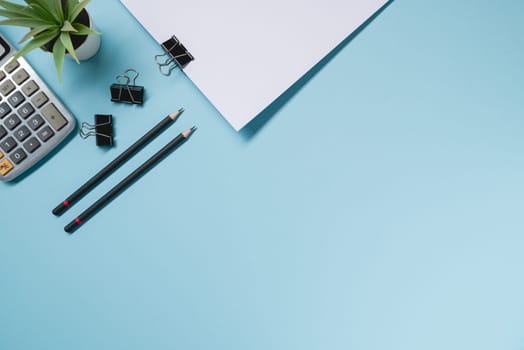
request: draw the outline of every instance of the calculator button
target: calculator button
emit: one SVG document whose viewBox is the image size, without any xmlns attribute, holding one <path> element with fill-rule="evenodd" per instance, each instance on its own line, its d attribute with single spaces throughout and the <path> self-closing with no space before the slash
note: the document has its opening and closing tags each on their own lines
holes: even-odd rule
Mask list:
<svg viewBox="0 0 524 350">
<path fill-rule="evenodd" d="M 18 164 L 22 162 L 23 160 L 27 158 L 27 154 L 20 148 L 18 149 L 10 155 L 11 160 L 16 164 Z"/>
<path fill-rule="evenodd" d="M 6 129 L 2 126 L 0 124 L 0 140 L 7 135 L 7 133 Z"/>
<path fill-rule="evenodd" d="M 23 96 L 21 92 L 17 91 L 8 98 L 8 102 L 14 107 L 16 107 L 22 103 L 24 100 L 25 102 L 25 97 Z"/>
<path fill-rule="evenodd" d="M 5 102 L 0 104 L 0 119 L 4 118 L 11 110 L 10 106 L 6 103 Z"/>
<path fill-rule="evenodd" d="M 39 92 L 32 98 L 32 102 L 36 107 L 40 107 L 45 104 L 48 100 L 48 97 L 43 92 Z"/>
<path fill-rule="evenodd" d="M 14 134 L 17 140 L 21 142 L 25 140 L 31 133 L 29 129 L 24 125 L 22 126 L 16 130 Z"/>
<path fill-rule="evenodd" d="M 13 114 L 7 118 L 4 122 L 4 125 L 10 130 L 12 130 L 20 124 L 21 122 L 20 118 L 18 118 L 18 116 L 14 114 Z"/>
<path fill-rule="evenodd" d="M 27 97 L 28 95 L 28 97 L 34 94 L 39 88 L 37 84 L 32 80 L 23 85 L 22 88 L 22 90 Z"/>
<path fill-rule="evenodd" d="M 8 79 L 0 85 L 0 91 L 4 97 L 10 94 L 15 88 L 15 86 L 12 81 Z"/>
<path fill-rule="evenodd" d="M 54 134 L 54 133 L 50 127 L 48 126 L 46 126 L 37 133 L 38 137 L 44 142 L 45 142 L 51 138 Z"/>
<path fill-rule="evenodd" d="M 20 115 L 23 119 L 27 119 L 30 115 L 34 113 L 35 110 L 34 109 L 30 103 L 27 103 L 17 110 L 19 116 Z"/>
<path fill-rule="evenodd" d="M 53 103 L 50 103 L 40 110 L 43 117 L 47 120 L 56 131 L 58 131 L 64 127 L 67 123 L 67 121 L 54 105 Z"/>
<path fill-rule="evenodd" d="M 15 140 L 11 137 L 8 137 L 0 143 L 0 147 L 4 152 L 9 153 L 17 144 Z"/>
<path fill-rule="evenodd" d="M 13 74 L 12 78 L 15 82 L 18 86 L 29 78 L 29 75 L 25 69 L 22 68 L 17 71 L 17 72 Z"/>
<path fill-rule="evenodd" d="M 28 121 L 28 124 L 32 130 L 36 130 L 38 129 L 45 123 L 43 119 L 40 115 L 37 114 Z"/>
<path fill-rule="evenodd" d="M 1 82 L 4 78 L 5 80 L 6 75 L 3 71 L 0 71 L 0 80 Z"/>
<path fill-rule="evenodd" d="M 40 143 L 36 138 L 37 137 L 33 137 L 31 138 L 23 144 L 23 146 L 29 153 L 33 153 L 35 150 L 39 148 L 41 144 Z"/>
<path fill-rule="evenodd" d="M 8 174 L 14 167 L 12 163 L 7 159 L 6 159 L 0 162 L 0 175 L 4 176 Z"/>
<path fill-rule="evenodd" d="M 9 73 L 13 72 L 15 69 L 19 67 L 19 62 L 16 60 L 12 60 L 4 66 L 4 69 Z"/>
</svg>

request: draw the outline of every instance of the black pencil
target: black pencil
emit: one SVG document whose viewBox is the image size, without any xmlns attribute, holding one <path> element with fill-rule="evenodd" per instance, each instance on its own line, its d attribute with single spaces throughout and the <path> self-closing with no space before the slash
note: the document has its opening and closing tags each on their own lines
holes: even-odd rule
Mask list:
<svg viewBox="0 0 524 350">
<path fill-rule="evenodd" d="M 175 121 L 184 110 L 182 108 L 177 111 L 170 114 L 162 120 L 155 126 L 116 158 L 96 174 L 77 190 L 52 210 L 53 215 L 60 215 L 63 213 L 95 187 L 110 174 L 117 169 L 141 149 L 145 146 Z"/>
<path fill-rule="evenodd" d="M 175 138 L 135 170 L 123 180 L 115 186 L 97 201 L 67 225 L 63 229 L 68 233 L 73 233 L 76 229 L 109 203 L 133 183 L 143 175 L 178 146 L 184 143 L 197 128 L 194 127 L 181 133 Z"/>
</svg>

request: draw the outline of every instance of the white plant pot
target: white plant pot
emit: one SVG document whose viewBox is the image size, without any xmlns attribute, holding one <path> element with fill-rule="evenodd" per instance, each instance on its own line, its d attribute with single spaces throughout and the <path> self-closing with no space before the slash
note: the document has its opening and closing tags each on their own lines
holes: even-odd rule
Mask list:
<svg viewBox="0 0 524 350">
<path fill-rule="evenodd" d="M 77 48 L 75 50 L 77 56 L 80 61 L 87 60 L 94 56 L 98 51 L 100 47 L 101 40 L 100 35 L 89 34 L 84 42 Z M 89 16 L 90 29 L 96 30 L 94 23 L 90 15 Z"/>
</svg>

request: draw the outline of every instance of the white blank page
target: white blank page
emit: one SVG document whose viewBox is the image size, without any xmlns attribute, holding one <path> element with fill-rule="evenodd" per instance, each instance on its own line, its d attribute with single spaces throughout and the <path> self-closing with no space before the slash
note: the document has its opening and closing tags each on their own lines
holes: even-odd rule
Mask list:
<svg viewBox="0 0 524 350">
<path fill-rule="evenodd" d="M 120 0 L 160 44 L 175 35 L 195 58 L 184 70 L 188 76 L 234 128 L 238 131 L 268 106 L 317 63 L 385 4 L 388 0 L 324 0 L 320 2 L 308 0 L 265 0 L 261 1 L 221 0 Z"/>
</svg>

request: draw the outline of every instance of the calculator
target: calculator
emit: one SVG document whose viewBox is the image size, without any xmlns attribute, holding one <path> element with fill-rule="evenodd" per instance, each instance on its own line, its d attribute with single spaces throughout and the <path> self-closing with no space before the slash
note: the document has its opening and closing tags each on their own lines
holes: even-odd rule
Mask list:
<svg viewBox="0 0 524 350">
<path fill-rule="evenodd" d="M 29 169 L 59 145 L 75 128 L 75 119 L 44 82 L 36 73 L 24 58 L 12 60 L 12 56 L 16 53 L 16 49 L 0 34 L 0 181 L 11 181 Z"/>
</svg>

